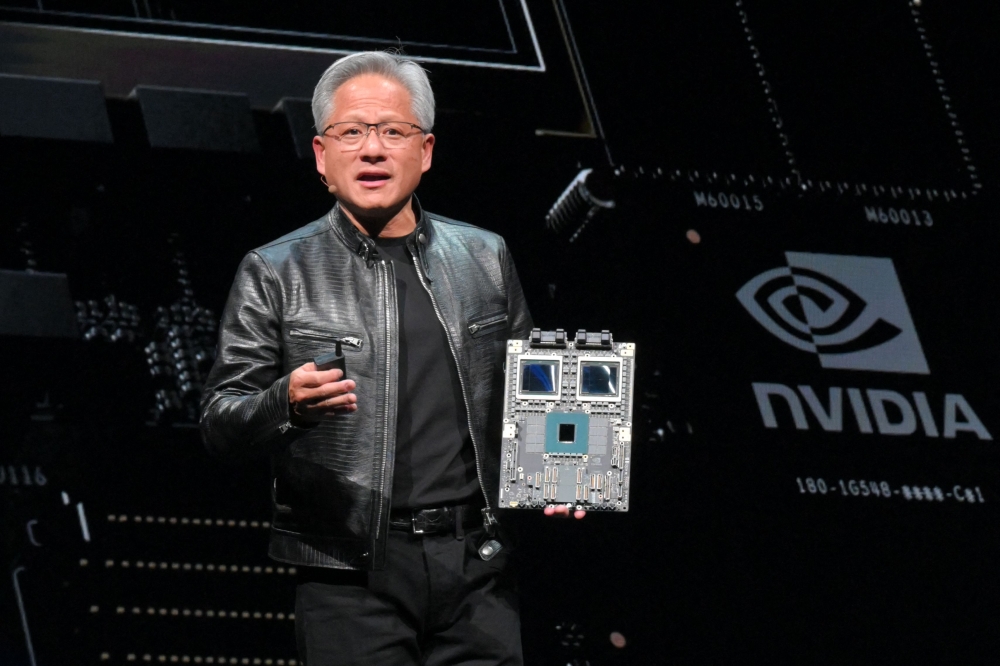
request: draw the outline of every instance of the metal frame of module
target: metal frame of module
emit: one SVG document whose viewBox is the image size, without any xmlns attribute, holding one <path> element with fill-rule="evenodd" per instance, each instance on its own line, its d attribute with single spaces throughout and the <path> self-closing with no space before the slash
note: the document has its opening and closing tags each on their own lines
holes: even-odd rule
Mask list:
<svg viewBox="0 0 1000 666">
<path fill-rule="evenodd" d="M 499 508 L 536 509 L 551 505 L 574 505 L 577 509 L 628 511 L 629 501 L 635 343 L 614 343 L 609 332 L 591 333 L 580 331 L 570 340 L 562 329 L 547 333 L 535 328 L 529 340 L 507 340 Z"/>
</svg>

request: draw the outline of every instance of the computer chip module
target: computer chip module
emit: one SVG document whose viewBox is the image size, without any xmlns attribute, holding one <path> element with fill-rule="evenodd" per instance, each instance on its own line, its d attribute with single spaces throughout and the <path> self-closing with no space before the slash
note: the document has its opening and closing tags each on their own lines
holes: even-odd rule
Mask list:
<svg viewBox="0 0 1000 666">
<path fill-rule="evenodd" d="M 609 331 L 591 332 L 580 330 L 570 339 L 563 330 L 545 331 L 534 329 L 529 340 L 507 340 L 499 507 L 518 509 L 542 508 L 548 505 L 573 505 L 576 509 L 628 511 L 629 501 L 635 343 L 615 343 Z"/>
</svg>

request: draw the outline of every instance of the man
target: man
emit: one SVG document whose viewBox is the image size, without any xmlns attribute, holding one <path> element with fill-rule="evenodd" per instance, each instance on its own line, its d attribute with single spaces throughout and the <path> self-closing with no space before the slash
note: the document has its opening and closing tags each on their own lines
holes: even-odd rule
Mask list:
<svg viewBox="0 0 1000 666">
<path fill-rule="evenodd" d="M 505 340 L 528 337 L 532 324 L 510 253 L 499 235 L 422 210 L 413 193 L 433 159 L 434 97 L 425 73 L 417 64 L 386 52 L 362 52 L 338 60 L 322 75 L 313 98 L 316 167 L 337 203 L 326 216 L 246 255 L 237 273 L 221 324 L 218 359 L 206 385 L 201 426 L 209 450 L 228 457 L 271 456 L 274 512 L 269 555 L 297 566 L 296 631 L 300 655 L 306 664 L 521 664 L 520 629 L 511 573 L 506 565 L 511 545 L 496 520 Z M 340 347 L 346 359 L 346 372 L 318 369 L 311 359 Z"/>
</svg>

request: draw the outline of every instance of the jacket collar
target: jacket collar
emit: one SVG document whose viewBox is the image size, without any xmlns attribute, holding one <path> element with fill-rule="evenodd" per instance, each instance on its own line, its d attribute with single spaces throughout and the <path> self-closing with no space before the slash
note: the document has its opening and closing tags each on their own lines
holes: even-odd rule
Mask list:
<svg viewBox="0 0 1000 666">
<path fill-rule="evenodd" d="M 349 249 L 363 259 L 369 269 L 379 257 L 378 250 L 372 238 L 364 234 L 357 229 L 344 212 L 338 202 L 329 212 L 327 217 L 331 226 Z M 416 217 L 416 229 L 412 236 L 415 241 L 409 244 L 417 246 L 409 248 L 421 262 L 426 276 L 430 280 L 426 254 L 426 249 L 431 239 L 431 226 L 415 194 L 413 194 L 411 203 Z"/>
<path fill-rule="evenodd" d="M 414 193 L 412 203 L 417 220 L 416 228 L 409 241 L 410 249 L 413 254 L 421 264 L 425 277 L 429 282 L 433 281 L 428 260 L 429 249 L 433 235 L 429 217 L 425 214 L 415 194 Z"/>
</svg>

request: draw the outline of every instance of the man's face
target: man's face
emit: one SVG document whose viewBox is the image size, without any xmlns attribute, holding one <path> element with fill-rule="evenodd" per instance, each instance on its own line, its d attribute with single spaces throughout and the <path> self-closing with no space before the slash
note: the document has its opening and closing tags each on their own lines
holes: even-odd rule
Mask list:
<svg viewBox="0 0 1000 666">
<path fill-rule="evenodd" d="M 419 183 L 422 175 L 431 167 L 434 136 L 415 130 L 402 147 L 387 150 L 373 128 L 360 146 L 345 151 L 340 141 L 328 136 L 316 136 L 313 141 L 317 169 L 324 177 L 339 201 L 352 213 L 363 216 L 398 210 L 409 198 Z M 401 121 L 418 124 L 411 110 L 411 97 L 407 89 L 397 82 L 378 75 L 362 75 L 350 79 L 337 90 L 333 99 L 333 112 L 320 130 L 334 123 L 349 121 L 371 123 Z"/>
</svg>

